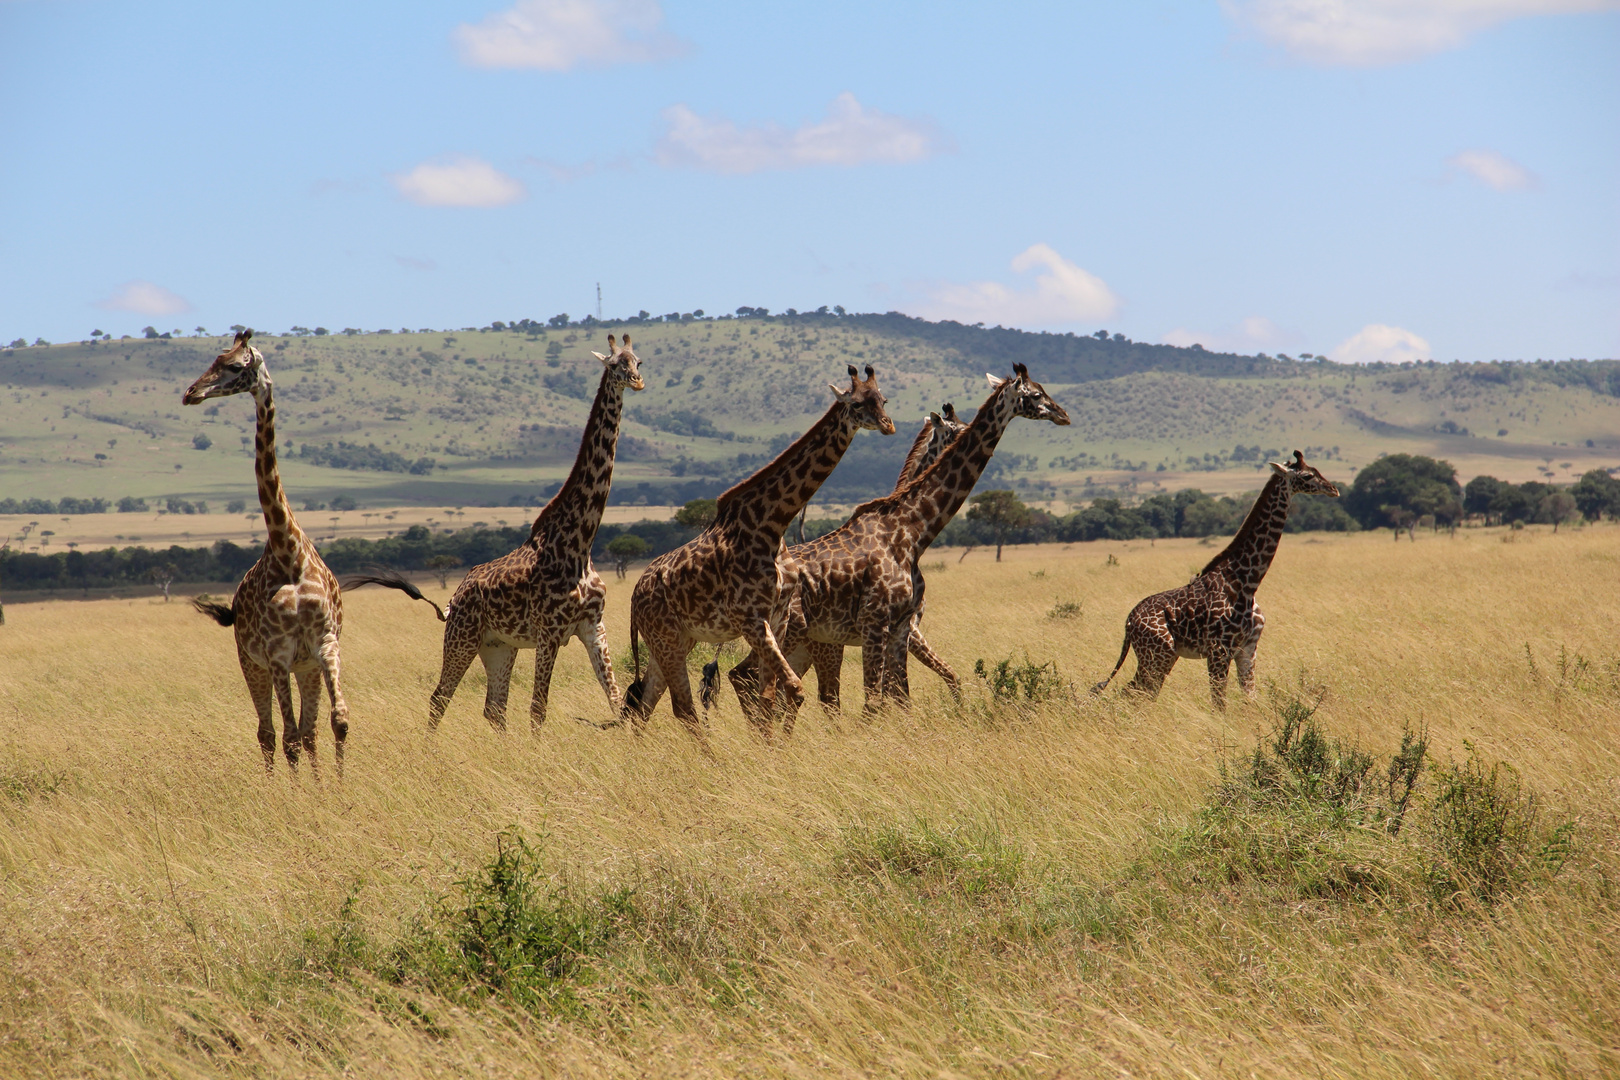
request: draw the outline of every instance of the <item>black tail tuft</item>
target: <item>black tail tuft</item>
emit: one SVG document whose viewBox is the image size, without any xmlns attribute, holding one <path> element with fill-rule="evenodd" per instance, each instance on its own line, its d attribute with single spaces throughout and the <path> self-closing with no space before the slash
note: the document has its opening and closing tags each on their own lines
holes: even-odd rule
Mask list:
<svg viewBox="0 0 1620 1080">
<path fill-rule="evenodd" d="M 425 596 L 416 585 L 395 571 L 380 570 L 377 574 L 352 577 L 342 582 L 342 588 L 346 590 L 354 589 L 364 585 L 373 584 L 398 590 L 405 593 L 410 598 L 428 603 L 433 608 L 441 623 L 447 620 L 446 613 L 434 602 Z"/>
<path fill-rule="evenodd" d="M 645 690 L 645 679 L 635 679 L 627 689 L 624 696 L 623 715 L 627 715 L 640 709 L 643 701 Z"/>
<path fill-rule="evenodd" d="M 716 658 L 703 666 L 699 692 L 700 703 L 706 714 L 714 706 L 719 692 L 718 680 L 719 674 L 719 664 Z"/>
<path fill-rule="evenodd" d="M 234 610 L 231 606 L 211 599 L 204 596 L 198 596 L 191 599 L 191 604 L 195 610 L 204 615 L 211 618 L 223 627 L 233 627 L 236 617 Z"/>
</svg>

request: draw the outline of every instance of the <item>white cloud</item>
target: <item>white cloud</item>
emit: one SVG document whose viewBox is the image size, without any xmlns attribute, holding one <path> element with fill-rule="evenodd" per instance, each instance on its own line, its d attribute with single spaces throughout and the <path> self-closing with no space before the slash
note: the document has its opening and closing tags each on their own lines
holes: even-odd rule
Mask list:
<svg viewBox="0 0 1620 1080">
<path fill-rule="evenodd" d="M 391 175 L 390 179 L 401 194 L 411 202 L 425 206 L 492 207 L 507 205 L 525 199 L 528 194 L 522 183 L 476 158 L 456 157 L 418 165 L 408 173 Z"/>
<path fill-rule="evenodd" d="M 1426 340 L 1408 330 L 1381 324 L 1368 324 L 1330 353 L 1331 359 L 1344 363 L 1399 362 L 1432 358 L 1432 348 Z"/>
<path fill-rule="evenodd" d="M 1178 328 L 1164 335 L 1161 340 L 1166 344 L 1183 347 L 1199 344 L 1210 351 L 1245 354 L 1294 350 L 1302 341 L 1302 335 L 1284 328 L 1263 316 L 1249 316 L 1235 325 L 1211 332 L 1194 331 Z"/>
<path fill-rule="evenodd" d="M 519 0 L 509 9 L 489 15 L 478 24 L 460 24 L 453 33 L 462 61 L 473 66 L 491 68 L 534 68 L 547 71 L 566 71 L 579 64 L 641 63 L 677 56 L 689 50 L 689 45 L 661 28 L 664 17 L 658 0 Z"/>
<path fill-rule="evenodd" d="M 192 310 L 193 306 L 188 300 L 165 288 L 147 281 L 135 280 L 123 284 L 110 296 L 96 303 L 97 307 L 107 310 L 124 311 L 153 316 L 181 314 Z"/>
<path fill-rule="evenodd" d="M 997 282 L 984 281 L 965 284 L 942 284 L 931 287 L 923 313 L 929 318 L 1024 327 L 1104 320 L 1115 316 L 1122 303 L 1104 281 L 1060 256 L 1052 247 L 1039 242 L 1012 259 L 1011 268 L 1021 274 L 1036 271 L 1033 289 L 1016 290 Z"/>
<path fill-rule="evenodd" d="M 1332 66 L 1373 66 L 1403 62 L 1462 45 L 1467 38 L 1496 24 L 1521 17 L 1616 9 L 1620 0 L 1220 0 L 1230 18 L 1255 32 L 1263 40 L 1308 63 Z"/>
<path fill-rule="evenodd" d="M 722 117 L 701 117 L 682 103 L 665 110 L 663 115 L 670 127 L 656 149 L 659 162 L 666 166 L 685 166 L 729 174 L 825 165 L 851 166 L 866 163 L 904 163 L 928 158 L 946 148 L 946 143 L 930 123 L 895 116 L 862 106 L 852 93 L 844 92 L 833 101 L 824 120 L 787 131 L 775 123 L 742 128 Z"/>
<path fill-rule="evenodd" d="M 1453 168 L 1467 173 L 1497 191 L 1516 191 L 1529 190 L 1538 186 L 1538 178 L 1526 168 L 1506 156 L 1491 150 L 1467 150 L 1448 159 L 1447 164 Z"/>
</svg>

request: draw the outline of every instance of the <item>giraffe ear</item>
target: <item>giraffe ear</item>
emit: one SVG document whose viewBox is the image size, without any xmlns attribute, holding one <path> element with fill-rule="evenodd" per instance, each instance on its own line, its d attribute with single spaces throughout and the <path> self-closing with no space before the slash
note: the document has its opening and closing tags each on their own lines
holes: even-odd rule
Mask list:
<svg viewBox="0 0 1620 1080">
<path fill-rule="evenodd" d="M 929 420 L 932 425 L 936 427 L 940 426 L 942 423 L 942 418 L 938 412 L 930 411 L 929 416 Z"/>
<path fill-rule="evenodd" d="M 1269 464 L 1276 474 L 1286 476 L 1289 470 L 1282 464 L 1275 462 L 1269 462 Z"/>
<path fill-rule="evenodd" d="M 828 385 L 839 402 L 847 404 L 854 400 L 854 394 L 852 390 L 842 390 L 835 384 L 829 383 Z"/>
<path fill-rule="evenodd" d="M 986 372 L 986 377 L 991 388 L 994 389 L 1001 387 L 1007 380 L 999 378 L 992 374 Z"/>
<path fill-rule="evenodd" d="M 592 350 L 592 355 L 604 364 L 610 363 L 610 356 Z"/>
</svg>

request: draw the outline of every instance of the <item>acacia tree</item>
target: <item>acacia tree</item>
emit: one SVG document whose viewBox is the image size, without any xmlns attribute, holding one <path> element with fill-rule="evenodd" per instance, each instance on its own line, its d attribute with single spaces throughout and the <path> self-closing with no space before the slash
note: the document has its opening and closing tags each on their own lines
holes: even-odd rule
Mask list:
<svg viewBox="0 0 1620 1080">
<path fill-rule="evenodd" d="M 701 498 L 689 501 L 675 514 L 674 519 L 677 523 L 687 527 L 702 530 L 713 524 L 717 516 L 717 500 L 711 498 L 705 499 Z"/>
<path fill-rule="evenodd" d="M 615 537 L 606 545 L 606 551 L 613 557 L 617 575 L 621 580 L 625 577 L 630 563 L 635 560 L 644 556 L 650 546 L 644 538 L 635 534 L 626 532 Z"/>
<path fill-rule="evenodd" d="M 173 563 L 150 568 L 145 575 L 162 590 L 166 604 L 170 600 L 170 588 L 178 573 L 178 569 Z"/>
<path fill-rule="evenodd" d="M 442 589 L 448 589 L 447 581 L 449 572 L 462 564 L 462 559 L 452 554 L 437 554 L 426 560 L 426 565 L 438 578 Z"/>
<path fill-rule="evenodd" d="M 1002 548 L 1007 538 L 1014 530 L 1024 527 L 1030 521 L 1031 511 L 1011 490 L 992 490 L 972 497 L 966 516 L 968 520 L 984 523 L 991 529 L 996 541 L 996 561 L 1001 562 Z"/>
</svg>

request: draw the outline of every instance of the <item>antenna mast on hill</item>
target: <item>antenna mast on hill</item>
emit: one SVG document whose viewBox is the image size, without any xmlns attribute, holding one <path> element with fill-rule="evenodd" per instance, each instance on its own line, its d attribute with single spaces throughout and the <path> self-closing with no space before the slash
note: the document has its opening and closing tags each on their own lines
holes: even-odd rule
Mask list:
<svg viewBox="0 0 1620 1080">
<path fill-rule="evenodd" d="M 599 323 L 602 319 L 601 289 L 599 281 L 596 285 L 596 317 Z"/>
</svg>

